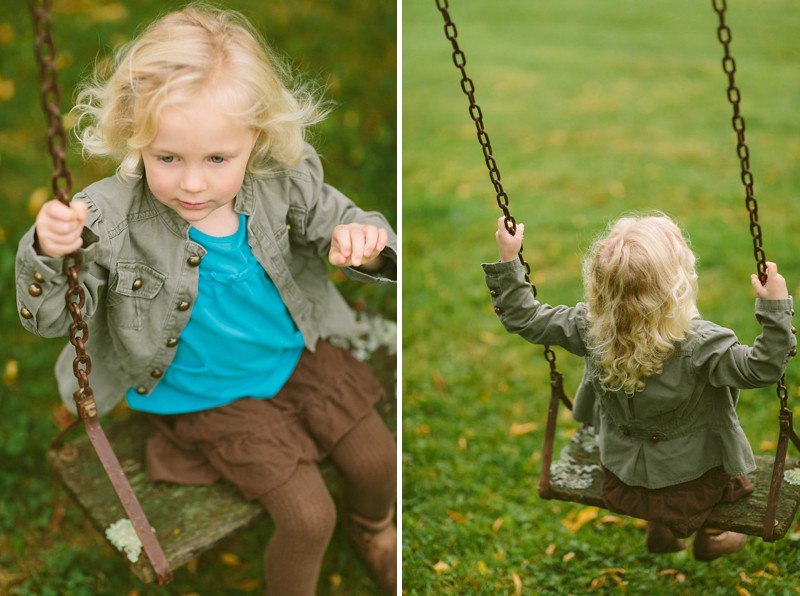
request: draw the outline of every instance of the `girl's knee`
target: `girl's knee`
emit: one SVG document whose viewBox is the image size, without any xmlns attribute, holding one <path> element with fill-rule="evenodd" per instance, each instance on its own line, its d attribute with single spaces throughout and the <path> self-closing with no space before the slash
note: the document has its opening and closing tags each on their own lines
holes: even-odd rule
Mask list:
<svg viewBox="0 0 800 596">
<path fill-rule="evenodd" d="M 292 514 L 281 520 L 275 520 L 276 528 L 284 532 L 290 533 L 297 539 L 307 543 L 323 543 L 327 544 L 332 536 L 337 519 L 336 507 L 330 496 L 325 495 L 329 498 L 309 499 L 304 497 L 298 498 L 297 505 Z"/>
</svg>

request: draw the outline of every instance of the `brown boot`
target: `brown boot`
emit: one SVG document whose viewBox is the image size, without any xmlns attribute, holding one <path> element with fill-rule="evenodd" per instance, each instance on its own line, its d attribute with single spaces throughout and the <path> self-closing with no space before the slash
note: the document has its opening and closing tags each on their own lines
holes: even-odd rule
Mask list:
<svg viewBox="0 0 800 596">
<path fill-rule="evenodd" d="M 677 552 L 686 548 L 684 541 L 676 537 L 668 526 L 662 522 L 648 521 L 646 533 L 646 543 L 648 552 L 656 554 L 661 554 Z"/>
<path fill-rule="evenodd" d="M 390 510 L 388 515 L 382 520 L 376 522 L 353 513 L 350 514 L 349 532 L 359 554 L 367 564 L 380 587 L 388 594 L 396 595 L 397 583 L 397 535 L 396 528 L 393 522 L 393 510 Z"/>
<path fill-rule="evenodd" d="M 701 528 L 696 535 L 693 547 L 695 559 L 701 561 L 711 561 L 723 555 L 736 552 L 742 549 L 747 539 L 746 535 L 730 531 L 721 531 L 708 528 Z"/>
</svg>

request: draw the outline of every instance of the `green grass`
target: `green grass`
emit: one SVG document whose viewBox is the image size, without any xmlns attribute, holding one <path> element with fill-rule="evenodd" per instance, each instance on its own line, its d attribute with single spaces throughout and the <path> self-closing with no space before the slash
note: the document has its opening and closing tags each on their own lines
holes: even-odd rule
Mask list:
<svg viewBox="0 0 800 596">
<path fill-rule="evenodd" d="M 131 575 L 122 559 L 89 524 L 57 484 L 43 457 L 49 442 L 57 433 L 58 398 L 51 368 L 64 340 L 43 340 L 25 332 L 19 324 L 14 297 L 14 256 L 19 238 L 33 222 L 35 212 L 28 205 L 37 188 L 46 195 L 51 181 L 44 120 L 40 107 L 31 29 L 25 2 L 11 2 L 0 18 L 0 236 L 0 373 L 6 372 L 0 380 L 0 594 L 73 595 L 118 594 L 234 594 L 263 592 L 262 555 L 270 529 L 267 520 L 229 540 L 175 573 L 175 582 L 164 589 L 142 585 Z M 221 2 L 246 14 L 263 31 L 274 48 L 291 59 L 296 69 L 327 87 L 326 97 L 336 102 L 334 113 L 314 131 L 313 141 L 322 154 L 327 180 L 367 208 L 380 210 L 396 225 L 396 12 L 394 4 L 364 0 L 314 0 L 262 2 L 254 0 Z M 74 85 L 89 71 L 96 58 L 130 37 L 166 7 L 182 4 L 147 1 L 56 0 L 53 24 L 64 112 L 70 110 Z M 338 529 L 321 571 L 320 594 L 363 594 L 375 590 L 342 531 Z M 396 297 L 391 287 L 368 288 L 342 282 L 343 291 L 351 302 L 368 302 L 389 317 L 396 315 Z M 84 163 L 74 151 L 69 156 L 75 191 L 112 171 L 107 163 Z"/>
<path fill-rule="evenodd" d="M 541 349 L 504 333 L 493 312 L 479 263 L 497 259 L 493 233 L 499 212 L 490 183 L 435 2 L 405 2 L 403 16 L 403 529 L 403 584 L 406 594 L 516 593 L 543 594 L 625 591 L 633 593 L 728 594 L 742 588 L 751 594 L 791 594 L 800 582 L 800 528 L 775 545 L 752 538 L 742 553 L 705 565 L 685 553 L 657 557 L 646 553 L 642 527 L 629 518 L 604 519 L 605 511 L 572 533 L 562 521 L 584 509 L 573 504 L 542 500 L 536 495 L 548 395 L 547 367 Z M 449 5 L 514 215 L 527 226 L 525 253 L 543 301 L 570 304 L 581 299 L 580 263 L 583 252 L 608 221 L 626 212 L 659 209 L 675 217 L 688 233 L 699 259 L 700 309 L 707 318 L 735 329 L 745 344 L 757 334 L 749 276 L 754 265 L 723 72 L 712 3 L 695 1 L 597 3 L 590 0 L 481 2 L 453 0 Z M 733 46 L 767 257 L 777 262 L 795 294 L 800 277 L 798 209 L 800 138 L 797 111 L 800 14 L 791 0 L 729 2 Z M 756 453 L 769 453 L 777 436 L 777 399 L 770 389 L 743 393 L 738 411 Z M 571 394 L 580 380 L 581 361 L 558 350 L 558 361 Z M 800 366 L 792 361 L 786 376 L 795 415 L 800 415 Z M 558 450 L 577 425 L 562 411 L 556 438 Z M 529 424 L 536 430 L 520 435 L 510 432 L 513 424 Z"/>
</svg>

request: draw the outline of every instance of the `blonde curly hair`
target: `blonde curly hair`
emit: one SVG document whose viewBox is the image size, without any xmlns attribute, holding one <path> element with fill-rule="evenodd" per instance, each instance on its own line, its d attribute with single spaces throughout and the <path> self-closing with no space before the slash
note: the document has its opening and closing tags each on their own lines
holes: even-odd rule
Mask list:
<svg viewBox="0 0 800 596">
<path fill-rule="evenodd" d="M 584 262 L 583 273 L 588 310 L 588 346 L 592 359 L 603 371 L 599 382 L 608 391 L 624 391 L 629 397 L 644 389 L 646 377 L 660 373 L 664 362 L 689 334 L 692 320 L 700 316 L 696 305 L 697 281 L 694 255 L 680 229 L 670 218 L 662 214 L 640 217 L 624 217 L 611 224 L 607 234 L 596 242 Z"/>
<path fill-rule="evenodd" d="M 282 165 L 295 166 L 303 155 L 306 128 L 324 118 L 326 110 L 315 89 L 297 84 L 290 88 L 292 78 L 288 67 L 272 53 L 259 34 L 242 14 L 194 2 L 181 10 L 167 14 L 154 22 L 138 37 L 118 50 L 111 67 L 99 68 L 81 87 L 73 110 L 78 116 L 77 134 L 86 155 L 110 157 L 119 163 L 118 172 L 123 178 L 135 178 L 141 175 L 141 150 L 149 145 L 157 134 L 159 114 L 165 106 L 189 102 L 204 93 L 229 115 L 241 118 L 244 125 L 258 132 L 257 139 L 247 169 L 253 173 L 267 172 L 272 159 Z"/>
</svg>

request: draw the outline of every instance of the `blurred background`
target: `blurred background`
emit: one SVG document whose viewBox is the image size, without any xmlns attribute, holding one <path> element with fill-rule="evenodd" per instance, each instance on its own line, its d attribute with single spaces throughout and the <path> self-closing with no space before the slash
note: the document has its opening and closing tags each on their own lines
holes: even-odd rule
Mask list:
<svg viewBox="0 0 800 596">
<path fill-rule="evenodd" d="M 800 533 L 797 523 L 779 544 L 752 539 L 741 553 L 709 564 L 695 562 L 690 554 L 647 555 L 641 522 L 574 504 L 540 500 L 536 492 L 549 393 L 548 367 L 540 348 L 505 333 L 493 312 L 479 263 L 497 260 L 494 232 L 500 215 L 482 154 L 435 1 L 403 5 L 403 354 L 403 578 L 407 594 L 559 594 L 627 590 L 632 593 L 717 594 L 788 594 L 800 584 Z M 581 299 L 581 256 L 609 221 L 629 212 L 665 211 L 682 225 L 698 257 L 700 284 L 699 307 L 704 317 L 734 329 L 743 343 L 751 344 L 758 332 L 749 277 L 755 266 L 724 73 L 712 3 L 693 0 L 595 2 L 591 0 L 504 1 L 453 0 L 450 9 L 514 217 L 526 225 L 525 254 L 543 302 L 573 304 Z M 800 278 L 800 171 L 800 127 L 797 110 L 800 87 L 800 3 L 794 0 L 728 2 L 728 15 L 766 255 L 778 264 L 795 296 Z M 778 435 L 778 401 L 774 388 L 743 392 L 738 413 L 756 454 L 772 454 Z M 568 394 L 573 395 L 581 376 L 582 360 L 556 350 Z M 794 360 L 786 372 L 791 408 L 800 415 L 800 365 Z M 556 438 L 556 454 L 578 427 L 562 407 Z M 800 456 L 790 445 L 790 458 Z"/>
<path fill-rule="evenodd" d="M 265 520 L 177 571 L 174 583 L 163 589 L 139 584 L 122 560 L 84 518 L 59 487 L 43 456 L 51 440 L 69 420 L 57 396 L 51 367 L 65 340 L 43 340 L 24 331 L 18 322 L 14 294 L 14 257 L 19 239 L 32 223 L 40 205 L 50 198 L 51 165 L 47 150 L 45 121 L 38 98 L 38 72 L 35 64 L 32 30 L 25 2 L 12 2 L 0 15 L 0 300 L 0 506 L 0 594 L 234 594 L 263 592 L 262 555 L 270 525 Z M 303 77 L 318 82 L 335 105 L 332 116 L 316 127 L 311 140 L 322 156 L 327 180 L 365 208 L 381 211 L 397 227 L 396 108 L 396 4 L 363 0 L 277 0 L 265 3 L 252 0 L 228 0 L 216 4 L 243 12 Z M 182 6 L 184 2 L 142 1 L 53 0 L 53 27 L 62 94 L 62 112 L 67 113 L 72 106 L 74 86 L 89 73 L 95 61 L 108 56 L 160 13 Z M 375 589 L 360 561 L 354 555 L 342 530 L 338 528 L 334 545 L 326 555 L 319 588 L 321 594 L 364 594 Z M 395 319 L 397 295 L 392 287 L 363 287 L 334 277 L 354 309 L 369 309 Z M 112 164 L 95 161 L 85 164 L 74 148 L 69 157 L 75 191 L 114 171 Z M 127 414 L 120 408 L 110 419 Z"/>
</svg>

